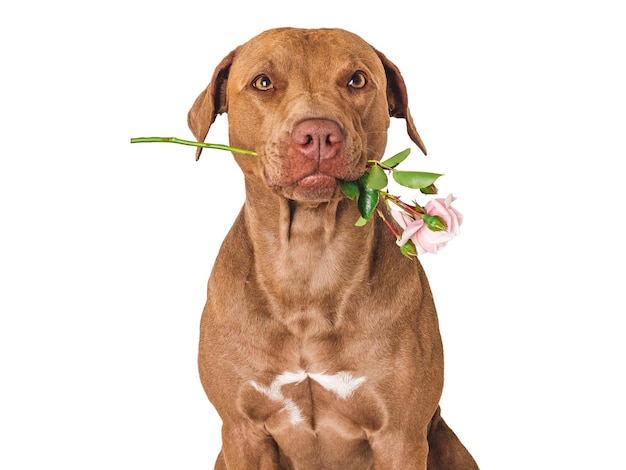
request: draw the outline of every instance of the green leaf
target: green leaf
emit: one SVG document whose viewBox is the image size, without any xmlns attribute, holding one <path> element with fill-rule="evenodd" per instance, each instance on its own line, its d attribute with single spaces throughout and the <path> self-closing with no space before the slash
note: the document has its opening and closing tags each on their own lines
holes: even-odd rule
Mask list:
<svg viewBox="0 0 626 470">
<path fill-rule="evenodd" d="M 427 195 L 431 195 L 438 194 L 438 190 L 436 186 L 433 184 L 430 185 L 424 188 L 420 188 L 420 192 Z"/>
<path fill-rule="evenodd" d="M 410 148 L 408 148 L 403 151 L 397 154 L 382 162 L 381 163 L 389 167 L 393 168 L 403 161 L 409 156 L 410 152 Z"/>
<path fill-rule="evenodd" d="M 396 182 L 403 186 L 415 189 L 426 188 L 433 184 L 436 180 L 438 178 L 443 175 L 440 174 L 424 172 L 408 171 L 394 171 L 392 176 Z"/>
<path fill-rule="evenodd" d="M 359 217 L 359 218 L 355 224 L 355 226 L 356 226 L 360 227 L 365 225 L 368 221 L 369 220 L 362 217 Z"/>
<path fill-rule="evenodd" d="M 379 191 L 377 190 L 366 188 L 362 188 L 359 195 L 357 203 L 359 211 L 361 215 L 365 220 L 369 220 L 377 206 L 379 199 Z"/>
<path fill-rule="evenodd" d="M 359 194 L 359 187 L 356 181 L 339 181 L 340 187 L 342 191 L 350 200 L 354 200 Z"/>
<path fill-rule="evenodd" d="M 386 174 L 382 167 L 376 164 L 371 168 L 371 170 L 365 184 L 366 188 L 371 189 L 380 190 L 385 188 L 388 184 L 388 179 Z"/>
</svg>

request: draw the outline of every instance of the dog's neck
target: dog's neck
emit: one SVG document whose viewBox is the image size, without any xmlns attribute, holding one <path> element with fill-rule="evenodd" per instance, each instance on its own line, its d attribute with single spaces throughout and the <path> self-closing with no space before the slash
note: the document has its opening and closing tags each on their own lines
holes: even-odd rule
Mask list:
<svg viewBox="0 0 626 470">
<path fill-rule="evenodd" d="M 247 185 L 247 198 L 244 208 L 246 227 L 253 252 L 253 267 L 255 279 L 271 303 L 278 311 L 291 318 L 304 305 L 309 307 L 308 317 L 313 310 L 323 316 L 332 314 L 352 296 L 356 295 L 355 290 L 367 283 L 374 245 L 375 233 L 374 222 L 362 227 L 355 227 L 359 215 L 356 203 L 345 198 L 337 199 L 321 203 L 305 203 L 288 200 L 268 191 Z"/>
</svg>

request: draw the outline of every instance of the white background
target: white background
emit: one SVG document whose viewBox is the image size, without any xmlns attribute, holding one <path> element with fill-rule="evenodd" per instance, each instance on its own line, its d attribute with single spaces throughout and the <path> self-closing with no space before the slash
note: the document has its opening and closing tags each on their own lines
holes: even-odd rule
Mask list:
<svg viewBox="0 0 626 470">
<path fill-rule="evenodd" d="M 624 18 L 617 1 L 431 2 L 240 2 L 179 1 L 59 2 L 12 2 L 0 8 L 0 34 L 3 68 L 0 91 L 0 469 L 209 469 L 220 447 L 218 418 L 203 394 L 195 368 L 198 325 L 213 258 L 243 199 L 242 178 L 228 153 L 208 150 L 196 164 L 193 148 L 164 144 L 129 145 L 130 136 L 160 135 L 192 138 L 185 121 L 187 111 L 223 56 L 256 33 L 274 26 L 343 27 L 361 35 L 398 65 L 407 81 L 411 109 L 430 156 L 421 158 L 416 148 L 406 167 L 446 173 L 439 185 L 442 195 L 452 191 L 465 218 L 462 235 L 437 256 L 422 256 L 437 302 L 446 352 L 446 384 L 442 401 L 444 416 L 485 470 L 626 468 L 624 444 L 624 267 L 623 176 L 625 120 Z M 402 120 L 393 120 L 388 154 L 410 146 Z M 208 142 L 226 143 L 226 116 L 221 116 L 209 134 Z"/>
</svg>

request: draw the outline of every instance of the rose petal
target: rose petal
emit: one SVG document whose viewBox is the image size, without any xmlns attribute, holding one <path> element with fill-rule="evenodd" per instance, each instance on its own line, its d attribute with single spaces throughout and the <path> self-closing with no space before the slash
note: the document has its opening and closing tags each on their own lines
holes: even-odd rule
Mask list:
<svg viewBox="0 0 626 470">
<path fill-rule="evenodd" d="M 401 211 L 392 210 L 392 216 L 400 226 L 404 229 L 399 240 L 398 239 L 396 243 L 400 246 L 402 246 L 425 224 L 421 218 L 416 220 L 409 216 L 405 213 Z"/>
<path fill-rule="evenodd" d="M 423 219 L 418 219 L 409 224 L 406 228 L 401 235 L 401 238 L 397 242 L 398 246 L 402 246 L 407 243 L 408 240 L 412 238 L 414 234 L 418 232 L 424 225 Z"/>
<path fill-rule="evenodd" d="M 392 209 L 391 214 L 395 221 L 404 229 L 408 225 L 409 221 L 407 221 L 408 217 L 404 214 L 406 213 L 397 210 L 393 210 Z"/>
</svg>

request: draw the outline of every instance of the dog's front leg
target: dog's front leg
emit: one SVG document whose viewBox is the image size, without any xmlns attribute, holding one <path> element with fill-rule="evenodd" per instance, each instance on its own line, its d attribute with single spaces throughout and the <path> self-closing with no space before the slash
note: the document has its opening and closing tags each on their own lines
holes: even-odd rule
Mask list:
<svg viewBox="0 0 626 470">
<path fill-rule="evenodd" d="M 400 469 L 423 470 L 427 470 L 428 444 L 426 438 L 418 440 L 412 439 L 407 439 L 407 436 L 395 433 L 390 433 L 386 434 L 379 434 L 370 438 L 370 445 L 373 451 L 374 463 L 375 470 L 395 470 Z"/>
<path fill-rule="evenodd" d="M 280 470 L 278 448 L 275 441 L 269 436 L 261 431 L 244 426 L 229 426 L 224 424 L 222 431 L 223 446 L 215 465 L 215 470 L 248 470 L 252 469 L 265 470 Z"/>
</svg>

